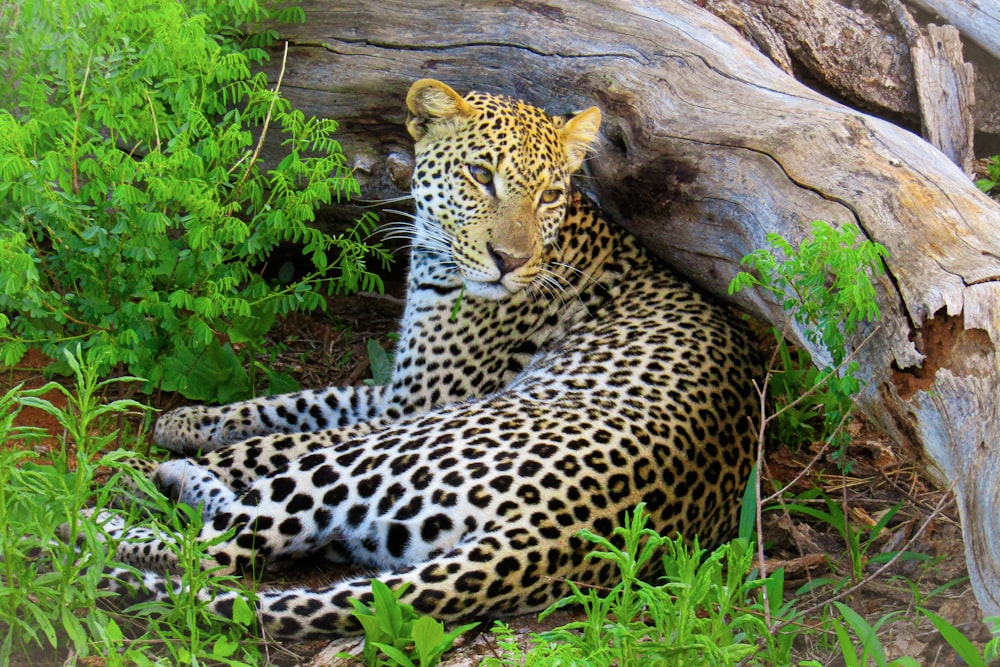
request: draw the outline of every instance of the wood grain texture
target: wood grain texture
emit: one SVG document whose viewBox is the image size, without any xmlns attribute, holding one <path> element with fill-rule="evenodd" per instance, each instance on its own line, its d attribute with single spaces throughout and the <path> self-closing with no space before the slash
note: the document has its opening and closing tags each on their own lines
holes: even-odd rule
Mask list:
<svg viewBox="0 0 1000 667">
<path fill-rule="evenodd" d="M 861 103 L 870 109 L 880 109 L 915 118 L 919 110 L 907 40 L 897 32 L 891 18 L 870 15 L 857 7 L 850 7 L 832 0 L 783 0 L 779 2 L 760 2 L 756 0 L 706 0 L 705 7 L 736 27 L 786 71 L 805 71 L 824 89 L 834 91 L 843 99 Z"/>
<path fill-rule="evenodd" d="M 1000 475 L 1000 416 L 998 406 L 1000 311 L 1000 207 L 977 190 L 946 156 L 912 133 L 826 99 L 788 76 L 720 19 L 683 0 L 574 1 L 524 0 L 484 3 L 421 2 L 344 0 L 335 4 L 306 0 L 307 24 L 287 29 L 294 45 L 283 88 L 299 107 L 343 122 L 343 142 L 359 166 L 367 198 L 396 196 L 403 181 L 390 167 L 404 162 L 410 146 L 403 131 L 403 99 L 410 81 L 435 76 L 459 90 L 478 89 L 521 97 L 556 113 L 599 104 L 605 117 L 600 147 L 588 166 L 587 186 L 599 195 L 606 210 L 685 275 L 710 292 L 723 296 L 742 256 L 765 245 L 765 235 L 775 231 L 798 243 L 814 219 L 853 224 L 888 248 L 887 274 L 877 285 L 884 318 L 872 342 L 858 352 L 863 380 L 871 385 L 860 401 L 865 412 L 893 437 L 921 452 L 943 487 L 955 482 L 974 590 L 985 613 L 1000 614 Z M 779 306 L 761 294 L 743 293 L 736 302 L 759 317 L 780 326 L 787 319 Z"/>
<path fill-rule="evenodd" d="M 904 120 L 916 127 L 920 125 L 921 115 L 919 84 L 912 65 L 924 28 L 910 17 L 904 0 L 885 0 L 873 6 L 827 0 L 782 0 L 778 2 L 761 2 L 757 0 L 702 0 L 705 7 L 734 27 L 786 72 L 794 72 L 853 105 Z M 976 132 L 1000 134 L 1000 108 L 988 101 L 1000 98 L 1000 61 L 973 48 L 972 67 L 976 72 L 974 93 L 985 103 L 974 106 L 971 113 Z M 900 21 L 899 14 L 905 14 L 908 20 Z"/>
<path fill-rule="evenodd" d="M 996 58 L 1000 58 L 1000 0 L 907 0 L 913 4 L 941 16 L 944 20 L 958 28 Z"/>
</svg>

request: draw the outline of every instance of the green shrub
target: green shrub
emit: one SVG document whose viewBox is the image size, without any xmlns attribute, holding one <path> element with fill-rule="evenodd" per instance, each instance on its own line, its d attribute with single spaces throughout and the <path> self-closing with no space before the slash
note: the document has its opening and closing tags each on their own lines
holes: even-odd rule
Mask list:
<svg viewBox="0 0 1000 667">
<path fill-rule="evenodd" d="M 0 665 L 16 656 L 32 664 L 77 664 L 76 659 L 99 655 L 107 665 L 227 664 L 236 667 L 261 662 L 258 642 L 248 640 L 256 620 L 241 578 L 200 570 L 208 546 L 197 541 L 202 518 L 194 509 L 169 502 L 123 460 L 130 454 L 122 450 L 105 452 L 121 434 L 108 427 L 125 414 L 149 410 L 132 400 L 118 400 L 104 405 L 99 398 L 109 384 L 137 379 L 100 380 L 96 373 L 98 352 L 92 351 L 83 356 L 66 353 L 65 362 L 76 378 L 73 391 L 53 382 L 33 391 L 16 387 L 0 397 L 0 442 L 18 443 L 16 447 L 0 449 Z M 126 610 L 109 610 L 97 602 L 109 594 L 103 591 L 105 568 L 116 567 L 104 526 L 80 511 L 87 507 L 106 516 L 113 515 L 131 526 L 139 523 L 165 534 L 167 543 L 176 545 L 183 572 L 179 589 L 169 604 L 147 602 Z M 60 425 L 56 445 L 35 449 L 36 439 L 47 435 L 39 429 L 16 426 L 14 420 L 23 405 L 49 413 Z M 210 612 L 201 591 L 238 591 L 232 619 L 222 619 Z M 155 521 L 134 506 L 129 513 L 113 509 L 114 500 L 138 486 L 148 503 L 158 511 Z M 42 396 L 59 393 L 62 400 L 52 402 Z M 97 473 L 111 471 L 110 479 L 100 479 Z"/>
<path fill-rule="evenodd" d="M 976 185 L 985 193 L 990 194 L 1000 186 L 1000 155 L 996 155 L 988 159 L 986 163 L 987 174 L 985 178 L 980 179 L 976 181 Z"/>
<path fill-rule="evenodd" d="M 753 543 L 739 537 L 711 552 L 698 547 L 697 539 L 690 545 L 681 537 L 665 537 L 646 527 L 648 516 L 643 502 L 624 517 L 624 525 L 614 529 L 614 542 L 585 530 L 579 535 L 595 545 L 586 558 L 611 561 L 617 569 L 621 579 L 611 588 L 582 586 L 570 581 L 571 595 L 542 612 L 540 619 L 567 605 L 582 605 L 587 617 L 534 636 L 531 651 L 524 656 L 505 625 L 496 626 L 504 651 L 500 657 L 484 659 L 483 664 L 490 667 L 518 664 L 539 665 L 584 665 L 599 666 L 651 664 L 660 665 L 787 665 L 795 629 L 772 633 L 765 622 L 765 611 L 759 593 L 766 587 L 769 593 L 769 612 L 777 617 L 792 613 L 782 604 L 783 572 L 779 570 L 761 581 L 753 567 Z M 663 574 L 655 585 L 639 577 L 649 563 L 659 558 Z"/>
<path fill-rule="evenodd" d="M 193 0 L 30 0 L 0 4 L 0 261 L 0 365 L 14 365 L 31 345 L 56 358 L 71 345 L 104 349 L 102 373 L 118 367 L 149 380 L 145 388 L 179 391 L 193 399 L 228 401 L 247 395 L 254 389 L 232 346 L 256 351 L 277 314 L 325 307 L 324 291 L 382 288 L 380 278 L 368 269 L 371 262 L 386 264 L 389 254 L 364 242 L 373 226 L 371 217 L 343 236 L 329 236 L 309 226 L 318 206 L 356 194 L 359 189 L 333 136 L 335 121 L 305 117 L 255 68 L 269 56 L 262 48 L 275 39 L 273 31 L 252 32 L 257 25 L 303 18 L 299 7 L 280 8 L 264 0 L 218 3 Z M 270 283 L 262 274 L 269 251 L 285 241 L 303 245 L 303 279 Z M 280 135 L 284 155 L 278 164 L 265 167 L 258 159 L 258 137 Z M 235 26 L 248 25 L 249 37 Z"/>
<path fill-rule="evenodd" d="M 781 329 L 772 328 L 777 344 L 779 367 L 774 371 L 771 387 L 777 410 L 777 434 L 780 440 L 793 445 L 816 438 L 830 440 L 842 450 L 847 443 L 846 432 L 841 427 L 853 406 L 854 398 L 861 387 L 855 376 L 859 364 L 851 359 L 847 338 L 856 332 L 860 324 L 881 318 L 871 278 L 883 273 L 882 259 L 887 255 L 883 246 L 864 239 L 856 227 L 848 225 L 838 229 L 823 221 L 814 221 L 811 234 L 796 248 L 778 234 L 768 234 L 769 248 L 756 250 L 741 261 L 754 272 L 740 272 L 729 285 L 730 294 L 749 287 L 758 287 L 772 292 L 794 321 L 803 327 L 806 339 L 828 355 L 828 360 L 811 360 L 806 351 L 790 349 Z M 817 416 L 822 416 L 822 428 L 814 429 L 809 422 Z M 812 361 L 819 361 L 818 368 L 812 367 Z"/>
</svg>

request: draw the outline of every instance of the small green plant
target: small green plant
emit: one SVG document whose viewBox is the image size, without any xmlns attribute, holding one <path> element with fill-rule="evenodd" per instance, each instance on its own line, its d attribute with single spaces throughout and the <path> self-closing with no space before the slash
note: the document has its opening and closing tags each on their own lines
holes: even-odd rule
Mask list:
<svg viewBox="0 0 1000 667">
<path fill-rule="evenodd" d="M 385 349 L 376 339 L 369 339 L 367 342 L 367 350 L 372 377 L 364 380 L 364 383 L 373 386 L 387 385 L 391 382 L 392 378 L 393 354 Z M 398 340 L 398 334 L 394 333 L 389 333 L 388 338 L 394 342 Z"/>
<path fill-rule="evenodd" d="M 841 615 L 832 617 L 828 620 L 836 635 L 840 653 L 847 667 L 867 667 L 872 660 L 880 667 L 920 667 L 920 663 L 911 657 L 901 657 L 887 662 L 884 648 L 877 636 L 878 629 L 903 612 L 895 612 L 884 615 L 872 626 L 863 617 L 844 603 L 836 601 L 832 603 Z M 809 661 L 802 664 L 818 667 L 823 663 Z M 855 634 L 852 638 L 850 630 Z"/>
<path fill-rule="evenodd" d="M 253 592 L 248 590 L 241 577 L 221 574 L 216 571 L 203 569 L 209 548 L 230 538 L 232 534 L 223 534 L 210 544 L 199 541 L 202 519 L 199 510 L 179 503 L 167 513 L 160 514 L 157 521 L 149 521 L 142 524 L 152 528 L 160 541 L 171 546 L 177 558 L 180 575 L 175 578 L 175 586 L 168 589 L 169 601 L 142 602 L 128 609 L 128 615 L 141 620 L 144 626 L 144 638 L 155 641 L 162 646 L 160 653 L 170 658 L 170 664 L 192 664 L 201 659 L 208 659 L 235 667 L 256 663 L 260 653 L 258 645 L 246 638 L 259 636 L 256 630 L 257 616 L 252 606 Z M 209 609 L 205 591 L 211 591 L 212 595 L 229 595 L 233 597 L 232 618 L 221 618 Z M 125 657 L 139 665 L 148 660 L 139 643 L 126 651 Z"/>
<path fill-rule="evenodd" d="M 74 352 L 63 350 L 63 363 L 70 371 L 75 381 L 73 391 L 56 382 L 50 382 L 37 389 L 21 392 L 19 399 L 20 405 L 33 407 L 52 416 L 63 430 L 63 446 L 52 451 L 54 466 L 62 472 L 69 472 L 70 467 L 67 457 L 71 444 L 78 458 L 89 460 L 110 446 L 118 436 L 117 432 L 99 433 L 96 424 L 108 416 L 131 412 L 146 413 L 149 409 L 144 405 L 131 399 L 120 399 L 108 404 L 101 403 L 101 397 L 111 386 L 144 381 L 136 377 L 121 377 L 101 380 L 97 369 L 104 365 L 101 356 L 107 352 L 101 349 L 89 350 L 85 355 L 78 343 Z M 58 407 L 49 400 L 41 397 L 55 393 L 62 394 L 64 407 Z"/>
<path fill-rule="evenodd" d="M 961 659 L 962 663 L 971 667 L 987 667 L 1000 656 L 1000 618 L 996 617 L 986 618 L 985 622 L 992 625 L 993 638 L 987 643 L 982 652 L 977 649 L 968 638 L 964 636 L 960 630 L 941 616 L 924 607 L 917 607 L 918 613 L 928 619 L 949 645 Z"/>
<path fill-rule="evenodd" d="M 741 260 L 752 272 L 740 272 L 728 287 L 731 294 L 750 287 L 758 287 L 773 293 L 794 322 L 803 328 L 806 339 L 827 355 L 819 370 L 805 369 L 806 354 L 800 350 L 793 357 L 781 329 L 773 329 L 781 365 L 774 373 L 775 397 L 777 404 L 779 437 L 793 445 L 812 439 L 816 433 L 802 427 L 820 411 L 823 425 L 822 439 L 831 441 L 841 454 L 847 443 L 846 432 L 841 428 L 853 405 L 853 398 L 861 387 L 855 376 L 859 365 L 850 359 L 848 339 L 862 323 L 875 321 L 881 317 L 871 279 L 882 273 L 886 250 L 879 244 L 863 239 L 857 227 L 848 225 L 838 229 L 823 221 L 812 223 L 812 233 L 797 248 L 778 234 L 768 234 L 770 248 L 756 250 Z"/>
<path fill-rule="evenodd" d="M 991 632 L 993 636 L 984 647 L 983 656 L 986 661 L 990 663 L 1000 658 L 1000 617 L 988 617 L 983 621 L 991 627 Z"/>
<path fill-rule="evenodd" d="M 115 626 L 107 614 L 95 608 L 101 574 L 109 559 L 101 528 L 80 515 L 90 496 L 93 478 L 100 465 L 113 465 L 116 457 L 97 453 L 115 437 L 115 433 L 95 438 L 89 432 L 99 419 L 136 410 L 142 406 L 126 399 L 100 406 L 96 396 L 108 383 L 99 381 L 92 365 L 66 352 L 66 362 L 75 374 L 79 391 L 73 394 L 54 382 L 30 393 L 15 387 L 0 399 L 0 441 L 23 440 L 21 448 L 0 450 L 0 564 L 0 626 L 6 631 L 0 646 L 0 662 L 6 663 L 10 656 L 48 650 L 59 651 L 65 642 L 79 655 L 88 655 L 92 641 L 112 641 Z M 64 432 L 47 459 L 23 448 L 44 435 L 40 430 L 13 427 L 14 418 L 23 405 L 31 405 L 55 416 Z M 40 394 L 59 391 L 67 398 L 66 408 L 57 408 Z M 68 535 L 79 535 L 83 546 L 76 554 L 73 543 L 58 539 L 60 525 Z M 96 502 L 110 502 L 107 496 L 99 493 Z"/>
<path fill-rule="evenodd" d="M 592 661 L 586 660 L 578 646 L 548 640 L 536 633 L 530 633 L 529 638 L 531 645 L 528 651 L 522 650 L 512 629 L 504 623 L 496 621 L 491 631 L 495 636 L 500 655 L 485 657 L 481 663 L 481 667 L 569 667 L 596 664 Z"/>
<path fill-rule="evenodd" d="M 353 614 L 364 628 L 365 644 L 362 657 L 367 667 L 397 666 L 402 667 L 431 667 L 439 663 L 442 655 L 451 648 L 458 636 L 478 626 L 478 622 L 464 625 L 446 634 L 443 624 L 433 618 L 417 614 L 411 605 L 398 601 L 409 585 L 402 586 L 394 592 L 379 580 L 372 580 L 373 601 L 370 606 L 354 599 L 350 600 L 355 608 Z"/>
<path fill-rule="evenodd" d="M 535 647 L 525 657 L 525 664 L 551 665 L 566 664 L 607 665 L 655 664 L 659 665 L 734 664 L 742 660 L 751 665 L 787 664 L 794 632 L 768 633 L 764 610 L 757 594 L 764 587 L 771 587 L 772 612 L 782 611 L 781 572 L 762 582 L 751 574 L 753 554 L 751 543 L 739 537 L 709 554 L 695 544 L 690 546 L 681 538 L 663 538 L 647 527 L 643 503 L 625 517 L 624 525 L 615 529 L 612 541 L 584 530 L 580 536 L 597 546 L 587 557 L 612 561 L 619 570 L 620 580 L 611 590 L 590 588 L 585 591 L 574 582 L 568 582 L 572 594 L 543 612 L 543 617 L 566 605 L 582 605 L 587 619 L 570 623 L 534 638 Z M 640 578 L 659 556 L 663 575 L 656 586 Z M 505 656 L 484 664 L 497 666 L 510 663 L 521 651 L 512 645 Z"/>
<path fill-rule="evenodd" d="M 112 382 L 137 382 L 137 378 L 99 379 L 100 349 L 65 354 L 64 362 L 77 381 L 73 391 L 53 382 L 30 392 L 15 387 L 0 398 L 0 441 L 18 445 L 0 450 L 0 664 L 7 664 L 12 656 L 29 656 L 44 663 L 71 664 L 67 657 L 100 656 L 109 665 L 195 664 L 207 660 L 235 666 L 258 663 L 258 646 L 244 639 L 255 618 L 249 605 L 234 605 L 236 619 L 211 618 L 197 592 L 226 588 L 248 595 L 237 581 L 200 570 L 206 547 L 196 541 L 201 518 L 191 508 L 177 508 L 157 493 L 150 481 L 137 475 L 122 462 L 131 452 L 106 450 L 120 434 L 109 427 L 118 416 L 148 409 L 133 400 L 119 400 L 103 405 L 99 399 Z M 139 524 L 137 512 L 128 514 L 112 509 L 113 500 L 136 487 L 173 525 L 167 541 L 177 545 L 185 573 L 173 605 L 113 612 L 100 606 L 104 573 L 115 565 L 104 526 L 81 512 L 86 506 L 101 516 L 114 515 L 129 525 Z M 21 406 L 31 406 L 54 416 L 60 427 L 57 444 L 44 450 L 34 446 L 46 433 L 13 425 Z M 142 627 L 139 632 L 128 638 L 122 626 Z M 110 478 L 97 484 L 98 471 L 110 471 Z M 62 408 L 50 399 L 52 393 L 62 394 Z M 146 517 L 144 525 L 157 526 Z M 120 483 L 127 476 L 129 488 Z"/>
<path fill-rule="evenodd" d="M 988 159 L 986 163 L 987 177 L 977 180 L 976 184 L 979 189 L 988 194 L 992 193 L 996 189 L 1000 186 L 1000 155 Z"/>
<path fill-rule="evenodd" d="M 76 346 L 106 350 L 98 372 L 121 368 L 147 379 L 146 389 L 161 388 L 196 400 L 230 402 L 254 391 L 244 367 L 261 350 L 263 337 L 278 314 L 325 307 L 326 292 L 382 288 L 373 265 L 388 263 L 390 254 L 365 242 L 375 225 L 371 215 L 343 235 L 330 236 L 309 225 L 318 206 L 355 195 L 359 190 L 334 135 L 335 121 L 308 117 L 292 108 L 277 84 L 251 71 L 268 57 L 265 48 L 277 35 L 258 26 L 303 19 L 300 7 L 263 0 L 218 3 L 193 0 L 33 0 L 0 4 L 0 261 L 0 365 L 14 365 L 29 346 L 40 348 L 57 361 L 52 370 L 63 371 L 61 350 Z M 267 273 L 268 253 L 284 241 L 301 245 L 300 279 Z M 266 166 L 260 158 L 264 138 L 278 136 L 284 153 Z"/>
<path fill-rule="evenodd" d="M 914 561 L 931 559 L 929 555 L 912 552 L 898 554 L 893 551 L 870 555 L 874 544 L 896 514 L 902 507 L 902 503 L 897 504 L 882 514 L 877 523 L 866 531 L 862 531 L 852 524 L 842 504 L 817 487 L 796 495 L 792 501 L 783 503 L 780 507 L 792 513 L 804 515 L 823 522 L 835 528 L 847 546 L 847 553 L 850 571 L 842 583 L 856 584 L 864 580 L 864 569 L 867 564 L 882 564 L 892 559 Z M 824 508 L 817 507 L 809 502 L 817 498 L 823 501 Z M 816 579 L 811 582 L 812 587 L 830 582 L 828 580 Z"/>
</svg>

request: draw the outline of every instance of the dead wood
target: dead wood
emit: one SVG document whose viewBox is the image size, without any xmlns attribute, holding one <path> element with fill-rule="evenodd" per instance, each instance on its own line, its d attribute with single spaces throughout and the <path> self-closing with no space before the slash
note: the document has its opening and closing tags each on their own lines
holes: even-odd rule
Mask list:
<svg viewBox="0 0 1000 667">
<path fill-rule="evenodd" d="M 974 146 L 974 123 L 972 110 L 975 105 L 974 70 L 971 64 L 964 61 L 962 44 L 959 32 L 954 26 L 928 25 L 925 36 L 900 0 L 884 0 L 891 7 L 897 23 L 905 36 L 909 49 L 920 107 L 922 135 L 933 145 L 944 153 L 969 176 L 973 176 Z"/>
<path fill-rule="evenodd" d="M 938 15 L 945 21 L 955 26 L 994 57 L 1000 59 L 1000 0 L 908 0 L 914 4 Z"/>
<path fill-rule="evenodd" d="M 782 0 L 778 2 L 761 2 L 757 0 L 704 0 L 705 7 L 732 25 L 782 68 L 812 82 L 814 86 L 830 91 L 839 98 L 883 114 L 894 114 L 916 127 L 921 125 L 921 80 L 914 72 L 912 51 L 928 38 L 921 37 L 922 27 L 913 22 L 912 29 L 893 17 L 906 10 L 903 0 L 878 0 L 866 9 L 854 2 L 849 6 L 835 0 Z M 1000 134 L 1000 83 L 998 54 L 978 53 L 972 64 L 975 70 L 975 96 L 982 103 L 970 109 L 976 130 L 987 134 Z M 944 19 L 955 23 L 970 40 L 984 31 L 979 23 L 959 20 L 962 14 L 949 0 L 911 0 L 918 5 L 941 4 L 952 9 L 942 15 Z M 992 19 L 983 18 L 986 25 L 1000 22 L 1000 0 L 991 0 L 996 7 Z M 978 2 L 980 15 L 986 15 L 988 2 Z M 929 90 L 934 88 L 937 80 L 931 80 Z"/>
<path fill-rule="evenodd" d="M 971 64 L 963 62 L 962 46 L 958 30 L 951 25 L 939 26 L 927 25 L 927 36 L 918 35 L 910 48 L 920 101 L 923 136 L 946 155 L 969 176 L 973 175 L 974 145 L 974 131 L 972 113 L 974 102 L 974 74 Z"/>
<path fill-rule="evenodd" d="M 343 0 L 333 4 L 311 0 L 304 3 L 309 22 L 286 30 L 293 43 L 283 88 L 301 108 L 343 122 L 343 140 L 366 180 L 366 197 L 393 197 L 405 183 L 410 145 L 403 132 L 403 96 L 412 80 L 430 75 L 460 90 L 477 89 L 517 95 L 556 113 L 598 104 L 606 118 L 599 152 L 590 163 L 589 187 L 601 196 L 605 209 L 691 280 L 722 296 L 743 255 L 765 245 L 771 231 L 798 243 L 813 219 L 858 226 L 868 237 L 888 247 L 887 274 L 877 285 L 884 318 L 872 342 L 857 353 L 863 379 L 871 385 L 860 405 L 888 435 L 920 452 L 941 486 L 955 484 L 973 587 L 985 613 L 1000 614 L 1000 422 L 1000 355 L 1000 206 L 980 193 L 949 159 L 912 133 L 832 101 L 796 82 L 753 48 L 740 34 L 706 11 L 682 0 L 464 3 Z M 736 303 L 779 327 L 787 318 L 779 305 L 762 293 L 742 293 Z M 801 340 L 816 357 L 826 354 Z"/>
</svg>

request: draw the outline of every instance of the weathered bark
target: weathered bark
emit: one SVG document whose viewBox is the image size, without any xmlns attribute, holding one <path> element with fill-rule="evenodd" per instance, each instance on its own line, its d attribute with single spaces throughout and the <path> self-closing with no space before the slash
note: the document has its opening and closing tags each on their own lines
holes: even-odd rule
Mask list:
<svg viewBox="0 0 1000 667">
<path fill-rule="evenodd" d="M 908 0 L 914 4 L 937 14 L 950 24 L 956 26 L 963 34 L 967 35 L 996 58 L 1000 59 L 1000 0 Z"/>
<path fill-rule="evenodd" d="M 397 195 L 389 167 L 402 185 L 409 145 L 402 130 L 404 94 L 411 80 L 431 75 L 462 91 L 474 88 L 519 96 L 556 112 L 599 104 L 605 116 L 602 142 L 590 165 L 590 186 L 601 195 L 605 209 L 698 285 L 723 296 L 742 256 L 763 245 L 770 231 L 798 242 L 813 219 L 855 225 L 888 248 L 887 275 L 877 283 L 883 320 L 871 343 L 857 351 L 863 379 L 871 384 L 860 405 L 888 434 L 925 452 L 931 472 L 944 487 L 954 483 L 962 517 L 971 581 L 985 613 L 1000 614 L 1000 535 L 995 517 L 1000 511 L 1000 354 L 1000 206 L 980 193 L 948 158 L 911 133 L 828 100 L 787 76 L 717 17 L 681 0 L 464 3 L 342 0 L 335 5 L 306 1 L 307 23 L 287 30 L 295 44 L 283 88 L 302 108 L 342 121 L 344 143 L 367 173 L 366 197 L 377 198 Z M 782 326 L 787 316 L 765 293 L 740 293 L 737 303 L 765 320 Z M 817 357 L 826 356 L 800 336 L 800 341 Z"/>
<path fill-rule="evenodd" d="M 962 54 L 962 46 L 958 30 L 951 26 L 940 26 L 927 25 L 928 37 L 918 36 L 911 48 L 911 52 L 920 101 L 923 136 L 946 155 L 968 175 L 973 176 L 974 147 L 972 108 L 974 104 L 974 74 L 971 64 L 965 63 Z"/>
<path fill-rule="evenodd" d="M 919 111 L 907 41 L 894 31 L 891 18 L 871 16 L 858 8 L 845 6 L 833 0 L 784 0 L 780 2 L 760 2 L 756 0 L 706 0 L 705 7 L 741 31 L 777 64 L 790 73 L 797 68 L 826 89 L 837 92 L 842 98 L 894 113 L 916 117 Z"/>
<path fill-rule="evenodd" d="M 968 175 L 973 176 L 974 146 L 974 123 L 971 109 L 975 106 L 974 71 L 972 64 L 964 61 L 962 43 L 959 31 L 952 25 L 940 26 L 928 24 L 925 36 L 900 0 L 884 0 L 892 9 L 896 21 L 907 39 L 920 106 L 922 136 L 944 153 Z"/>
<path fill-rule="evenodd" d="M 923 37 L 916 29 L 912 35 L 892 15 L 905 10 L 904 0 L 879 0 L 869 11 L 834 0 L 782 0 L 778 2 L 761 2 L 757 0 L 704 0 L 705 7 L 735 27 L 785 71 L 799 73 L 842 99 L 867 109 L 895 115 L 916 127 L 920 125 L 921 113 L 919 89 L 921 82 L 913 67 L 913 49 Z M 971 109 L 976 131 L 1000 135 L 1000 107 L 987 101 L 1000 99 L 999 56 L 979 53 L 971 65 L 976 68 L 975 96 L 984 102 Z M 1000 0 L 996 0 L 992 23 L 1000 22 Z M 977 34 L 982 31 L 981 25 L 962 21 Z M 951 0 L 934 0 L 943 5 L 951 5 Z M 954 7 L 948 16 L 960 14 Z"/>
</svg>

